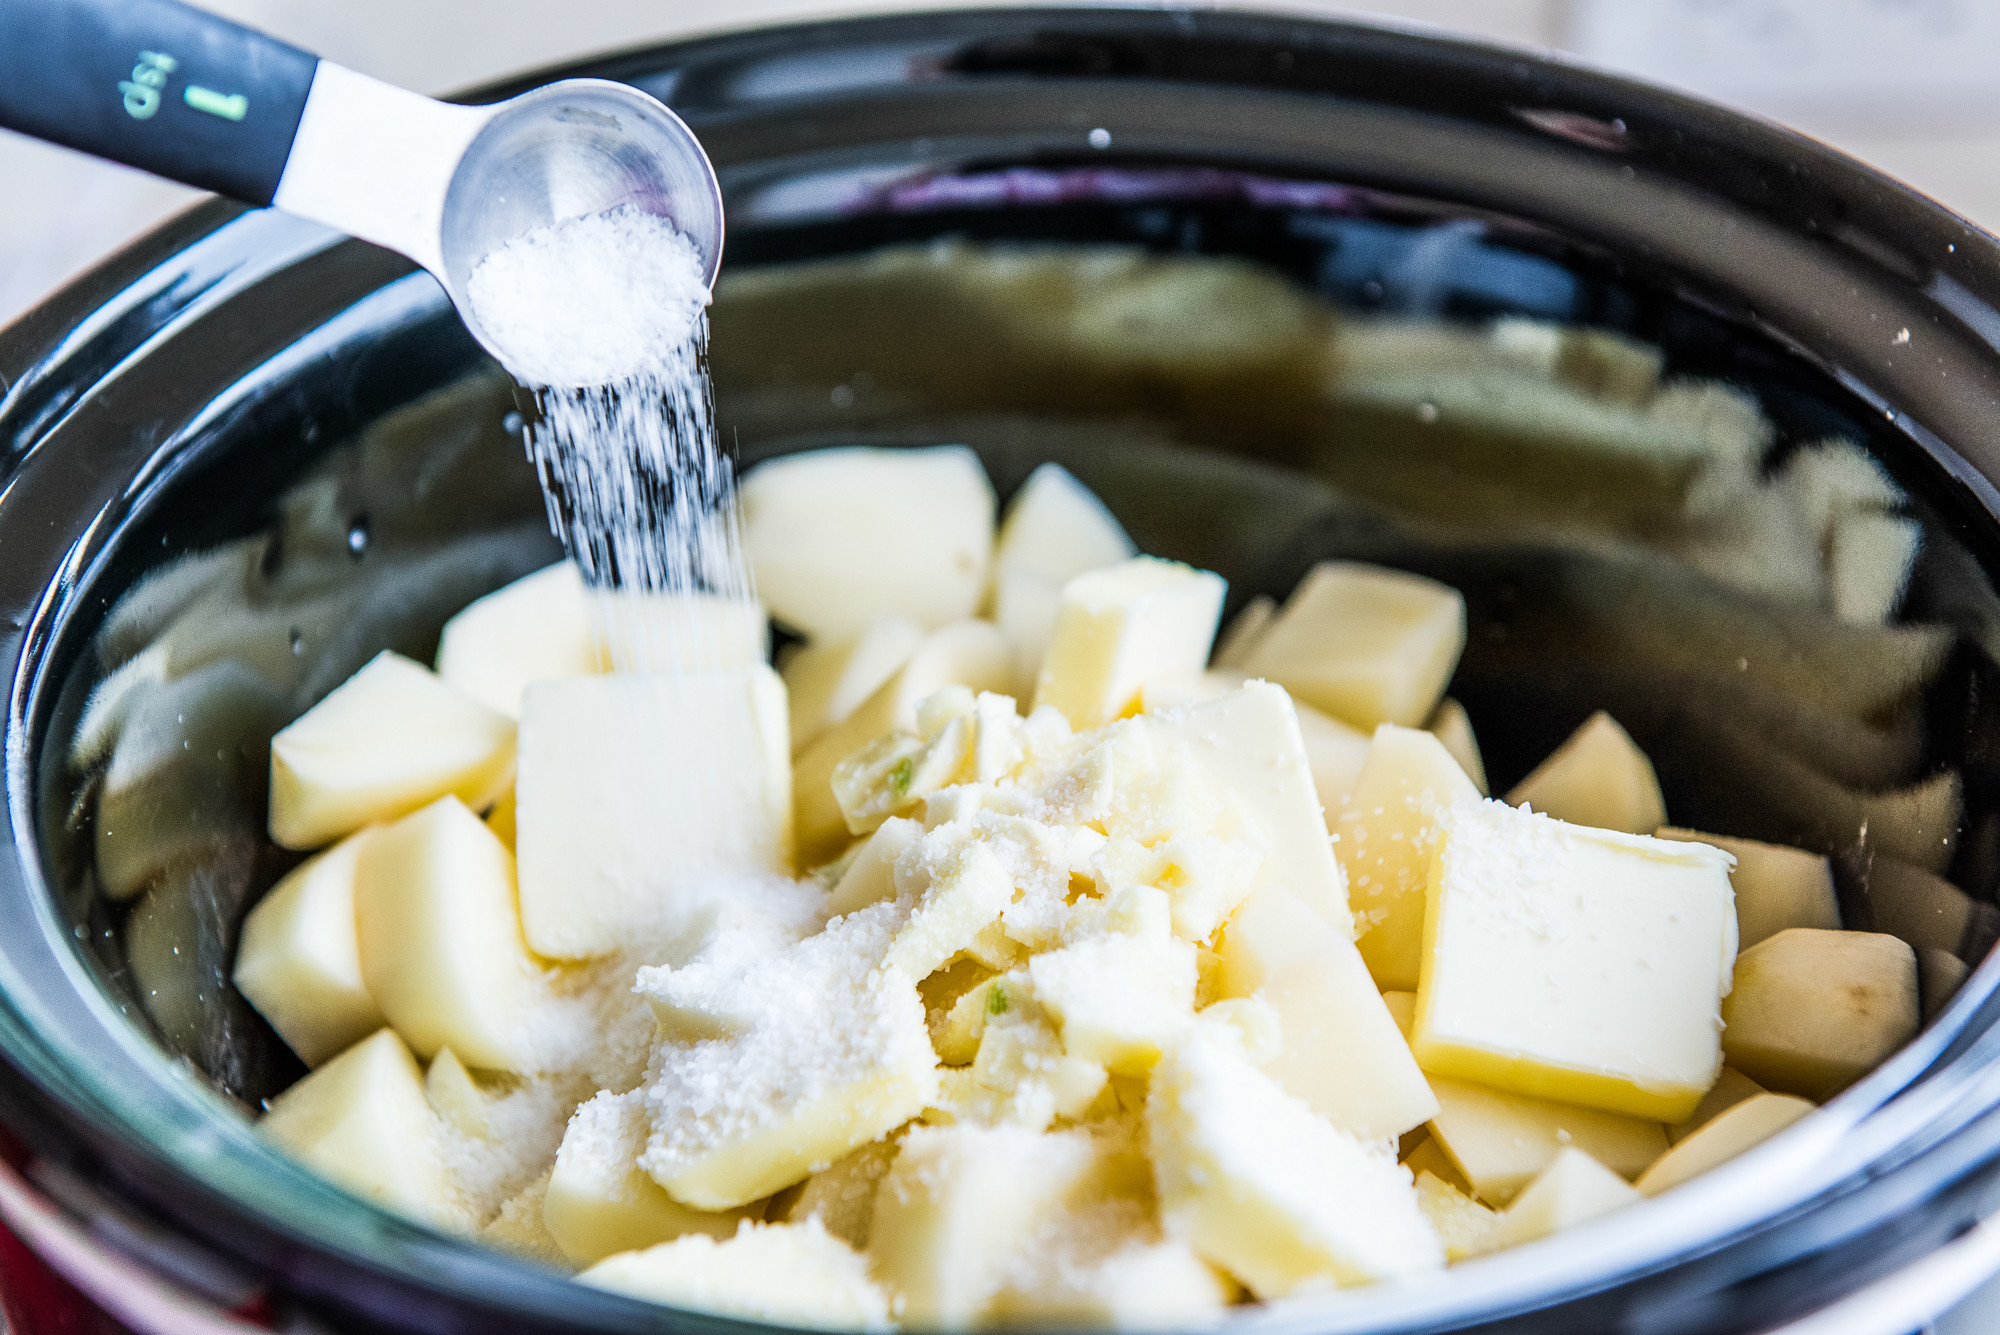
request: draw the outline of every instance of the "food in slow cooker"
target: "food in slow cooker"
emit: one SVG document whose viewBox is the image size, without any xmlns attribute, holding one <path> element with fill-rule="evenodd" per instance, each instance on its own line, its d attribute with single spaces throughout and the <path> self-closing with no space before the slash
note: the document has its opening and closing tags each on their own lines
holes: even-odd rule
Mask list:
<svg viewBox="0 0 2000 1335">
<path fill-rule="evenodd" d="M 104 670 L 71 749 L 117 964 L 161 1041 L 250 1107 L 267 1098 L 362 1191 L 409 1213 L 567 1269 L 664 1300 L 824 1325 L 1053 1319 L 1175 1325 L 1293 1282 L 1283 1246 L 1230 1256 L 1191 1210 L 1163 1212 L 1136 1078 L 1065 1049 L 1065 1016 L 1035 998 L 1034 954 L 1017 995 L 1020 941 L 985 931 L 916 991 L 939 1090 L 916 1121 L 746 1205 L 692 1209 L 649 1174 L 654 1053 L 817 1041 L 863 1010 L 839 961 L 893 906 L 814 953 L 832 882 L 895 886 L 882 861 L 947 798 L 889 810 L 987 721 L 1024 735 L 1065 582 L 1158 552 L 1258 591 L 1231 618 L 1205 668 L 1141 681 L 1151 718 L 1216 708 L 1258 675 L 1285 692 L 1359 939 L 1292 895 L 1252 893 L 1201 943 L 1157 864 L 1119 861 L 1075 878 L 1081 935 L 1193 948 L 1202 1053 L 1162 1056 L 1178 1105 L 1200 1105 L 1217 1070 L 1233 1113 L 1247 1084 L 1316 1106 L 1385 1099 L 1413 1069 L 1437 1108 L 1392 1154 L 1446 1260 L 1517 1243 L 1722 1162 L 1864 1072 L 1916 1025 L 1908 948 L 1930 1016 L 1991 940 L 1984 909 L 1946 881 L 1961 836 L 1959 759 L 1923 742 L 1954 645 L 1913 505 L 1864 452 L 1816 417 L 1775 429 L 1749 393 L 1667 371 L 1659 350 L 1603 330 L 1351 315 L 1239 261 L 949 243 L 736 274 L 717 289 L 717 390 L 751 460 L 845 438 L 968 442 L 1037 539 L 995 559 L 993 486 L 954 449 L 789 456 L 748 475 L 760 589 L 785 629 L 783 707 L 768 673 L 763 609 L 711 600 L 614 617 L 553 556 L 504 391 L 456 384 L 328 452 L 282 501 L 272 529 L 156 571 L 113 608 L 97 640 Z M 1679 1123 L 1502 1087 L 1477 1032 L 1416 1033 L 1424 895 L 1357 859 L 1436 825 L 1391 820 L 1408 785 L 1474 795 L 1548 757 L 1508 796 L 1576 823 L 1646 836 L 1667 818 L 1780 843 L 1658 829 L 1730 853 L 1739 946 L 1719 1079 Z M 1275 625 L 1369 583 L 1462 595 L 1467 639 L 1432 713 L 1418 635 L 1400 676 L 1342 682 L 1306 620 L 1267 642 Z M 334 840 L 267 897 L 232 955 L 240 908 L 298 862 L 267 842 L 271 734 L 316 704 L 286 762 L 318 788 L 289 812 Z M 1333 1083 L 1298 1038 L 1320 1013 L 1372 1015 L 1374 1082 Z M 1319 1110 L 1263 1202 L 1328 1247 L 1356 1240 L 1285 1193 L 1331 1135 L 1372 1142 Z M 429 783 L 460 795 L 384 822 L 393 839 L 326 835 L 346 798 Z M 1104 1076 L 1082 1116 L 985 1127 L 1035 1064 L 1053 1111 L 1061 1073 Z M 693 636 L 713 667 L 706 696 L 603 670 Z M 632 869 L 695 869 L 671 916 L 624 930 L 618 884 Z M 298 1085 L 227 981 L 233 967 L 315 1073 Z M 918 1056 L 908 1007 L 843 1054 Z M 742 1161 L 680 1185 L 710 1207 L 753 1187 Z M 1241 1172 L 1243 1140 L 1194 1123 L 1179 1143 Z M 875 1228 L 886 1178 L 937 1227 Z M 841 760 L 898 731 L 873 773 L 833 788 Z M 728 1078 L 700 1123 L 727 1124 L 757 1087 Z M 345 906 L 374 878 L 379 951 Z M 792 833 L 791 859 L 711 875 Z M 1862 924 L 1895 936 L 1837 932 L 1836 882 Z M 1361 1235 L 1377 1268 L 1411 1232 Z M 1824 978 L 1849 975 L 1847 1014 L 1822 1004 Z M 494 794 L 510 734 L 522 778 Z M 524 682 L 564 687 L 523 717 Z M 566 871 L 592 874 L 574 893 L 536 893 Z M 874 831 L 855 852 L 842 796 Z M 565 777 L 536 805 L 531 770 Z M 1372 735 L 1376 709 L 1417 725 Z M 672 727 L 695 736 L 680 748 L 645 744 Z M 512 844 L 518 889 L 496 891 Z M 1343 1280 L 1330 1261 L 1299 1288 Z M 343 770 L 343 749 L 383 768 Z"/>
<path fill-rule="evenodd" d="M 766 668 L 763 612 L 710 599 L 595 594 L 561 564 L 476 601 L 445 626 L 435 669 L 384 653 L 272 739 L 269 832 L 286 847 L 324 850 L 279 883 L 246 920 L 235 981 L 315 1072 L 272 1103 L 264 1131 L 323 1172 L 384 1203 L 656 1300 L 819 1326 L 968 1326 L 1035 1318 L 1142 1327 L 1203 1321 L 1234 1303 L 1415 1275 L 1551 1234 L 1680 1183 L 1775 1134 L 1903 1044 L 1919 1024 L 1915 956 L 1894 936 L 1842 931 L 1824 857 L 1673 829 L 1650 763 L 1612 717 L 1596 714 L 1501 802 L 1489 799 L 1470 720 L 1444 693 L 1465 640 L 1463 599 L 1440 582 L 1362 562 L 1323 561 L 1280 604 L 1252 603 L 1213 653 L 1227 587 L 1216 574 L 1139 554 L 1106 508 L 1060 467 L 1036 470 L 994 534 L 993 490 L 967 450 L 811 452 L 762 465 L 744 480 L 744 535 L 768 610 L 811 638 Z M 618 636 L 666 624 L 714 649 L 709 670 L 623 671 Z"/>
</svg>

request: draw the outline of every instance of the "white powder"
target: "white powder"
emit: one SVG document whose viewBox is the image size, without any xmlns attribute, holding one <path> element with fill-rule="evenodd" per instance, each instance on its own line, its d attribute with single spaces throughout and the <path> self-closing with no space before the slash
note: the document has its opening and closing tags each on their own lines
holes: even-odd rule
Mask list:
<svg viewBox="0 0 2000 1335">
<path fill-rule="evenodd" d="M 624 204 L 610 211 L 537 227 L 484 257 L 471 272 L 466 289 L 477 319 L 511 371 L 533 385 L 568 388 L 600 386 L 628 379 L 664 364 L 691 333 L 709 299 L 701 255 L 692 242 L 664 219 Z"/>
</svg>

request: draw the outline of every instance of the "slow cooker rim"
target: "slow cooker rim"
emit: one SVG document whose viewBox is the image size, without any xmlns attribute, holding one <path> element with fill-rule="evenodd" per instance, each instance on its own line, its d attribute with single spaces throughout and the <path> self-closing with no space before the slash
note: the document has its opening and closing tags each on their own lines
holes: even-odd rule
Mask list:
<svg viewBox="0 0 2000 1335">
<path fill-rule="evenodd" d="M 740 34 L 726 38 L 697 39 L 694 43 L 670 43 L 650 48 L 656 58 L 666 52 L 685 53 L 692 49 L 699 51 L 704 41 L 727 41 L 740 40 Z M 1079 10 L 1037 11 L 1001 10 L 1003 11 L 974 11 L 986 17 L 999 16 L 1009 20 L 1019 19 L 1025 14 L 1053 13 L 1068 19 L 1074 18 Z M 18 730 L 20 724 L 26 716 L 18 712 L 15 715 L 16 728 L 10 736 L 10 771 L 14 771 L 16 761 L 22 759 L 15 751 L 14 741 L 22 735 Z M 1356 28 L 1371 32 L 1376 30 L 1367 28 L 1363 25 L 1347 24 L 1335 24 L 1331 25 L 1317 24 L 1307 20 L 1294 20 L 1294 22 L 1307 25 L 1315 29 L 1327 26 L 1338 28 Z M 117 271 L 120 262 L 115 260 L 92 275 L 85 283 Z M 16 823 L 16 829 L 32 831 L 32 824 L 23 823 L 23 812 L 17 808 L 13 813 Z M 1988 984 L 1992 981 L 1993 962 L 1989 960 L 1980 970 L 1980 976 L 1986 977 Z M 560 1295 L 568 1300 L 567 1305 L 574 1311 L 574 1289 L 565 1288 Z M 1960 1003 L 1969 1009 L 1972 998 L 1971 989 L 1960 997 Z M 816 29 L 822 28 L 848 30 L 848 25 L 844 23 L 836 25 L 811 25 Z M 863 19 L 848 21 L 859 26 L 884 21 Z M 1872 1088 L 1882 1081 L 1883 1073 L 1879 1073 L 1876 1078 L 1871 1079 L 1868 1088 Z M 1928 209 L 1936 210 L 1937 206 L 1931 204 L 1927 201 L 1915 200 Z M 26 696 L 17 694 L 16 701 L 24 706 L 28 703 Z M 0 424 L 8 421 L 4 408 L 0 408 Z M 22 790 L 18 783 L 11 787 L 10 792 L 17 794 Z M 51 302 L 51 307 L 65 304 L 59 298 Z M 1419 37 L 1415 40 L 1427 41 L 1439 40 L 1429 37 Z M 4 359 L 0 359 L 0 370 L 4 370 L 6 364 Z M 962 15 L 966 11 L 953 11 L 952 16 Z M 1906 1050 L 1903 1057 L 1910 1057 L 1913 1050 Z M 23 683 L 17 674 L 17 687 Z M 15 1056 L 10 1052 L 10 1061 Z M 1459 43 L 1467 46 L 1476 44 Z M 1084 10 L 1086 14 L 1094 11 Z M 1111 12 L 1128 12 L 1126 11 L 1107 11 Z M 1857 1090 L 1855 1094 L 1859 1095 L 1861 1091 Z"/>
</svg>

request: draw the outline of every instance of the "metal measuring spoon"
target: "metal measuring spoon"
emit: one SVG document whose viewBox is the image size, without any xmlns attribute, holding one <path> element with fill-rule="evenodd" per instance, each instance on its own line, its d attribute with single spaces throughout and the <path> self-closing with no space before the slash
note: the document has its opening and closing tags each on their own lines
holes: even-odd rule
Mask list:
<svg viewBox="0 0 2000 1335">
<path fill-rule="evenodd" d="M 595 79 L 561 80 L 495 105 L 465 106 L 440 102 L 373 79 L 174 0 L 0 0 L 0 126 L 261 206 L 270 205 L 402 253 L 437 276 L 475 338 L 498 355 L 466 297 L 470 273 L 488 253 L 538 226 L 629 205 L 667 219 L 697 247 L 711 287 L 720 264 L 724 227 L 720 188 L 705 152 L 689 128 L 661 102 L 629 86 Z"/>
</svg>

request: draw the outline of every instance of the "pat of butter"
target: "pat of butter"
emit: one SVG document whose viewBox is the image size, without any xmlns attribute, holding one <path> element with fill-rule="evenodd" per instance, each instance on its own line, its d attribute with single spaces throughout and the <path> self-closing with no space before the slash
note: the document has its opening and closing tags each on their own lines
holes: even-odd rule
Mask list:
<svg viewBox="0 0 2000 1335">
<path fill-rule="evenodd" d="M 1064 585 L 1055 626 L 1037 681 L 1035 705 L 1053 705 L 1078 729 L 1096 728 L 1137 709 L 1147 680 L 1193 677 L 1205 667 L 1219 620 L 1227 583 L 1213 573 L 1150 557 L 1140 557 L 1078 576 Z"/>
<path fill-rule="evenodd" d="M 1688 1117 L 1715 1080 L 1721 1061 L 1719 1002 L 1729 989 L 1737 932 L 1727 855 L 1711 848 L 1564 824 L 1545 816 L 1489 801 L 1453 805 L 1438 818 L 1439 838 L 1429 885 L 1425 940 L 1413 1049 L 1425 1070 L 1513 1091 L 1672 1123 Z"/>
<path fill-rule="evenodd" d="M 791 777 L 784 687 L 776 674 L 762 667 L 709 673 L 580 677 L 531 685 L 523 696 L 520 769 L 516 785 L 516 839 L 523 926 L 530 944 L 543 956 L 571 959 L 607 953 L 668 919 L 677 891 L 719 871 L 788 872 L 790 864 Z"/>
</svg>

